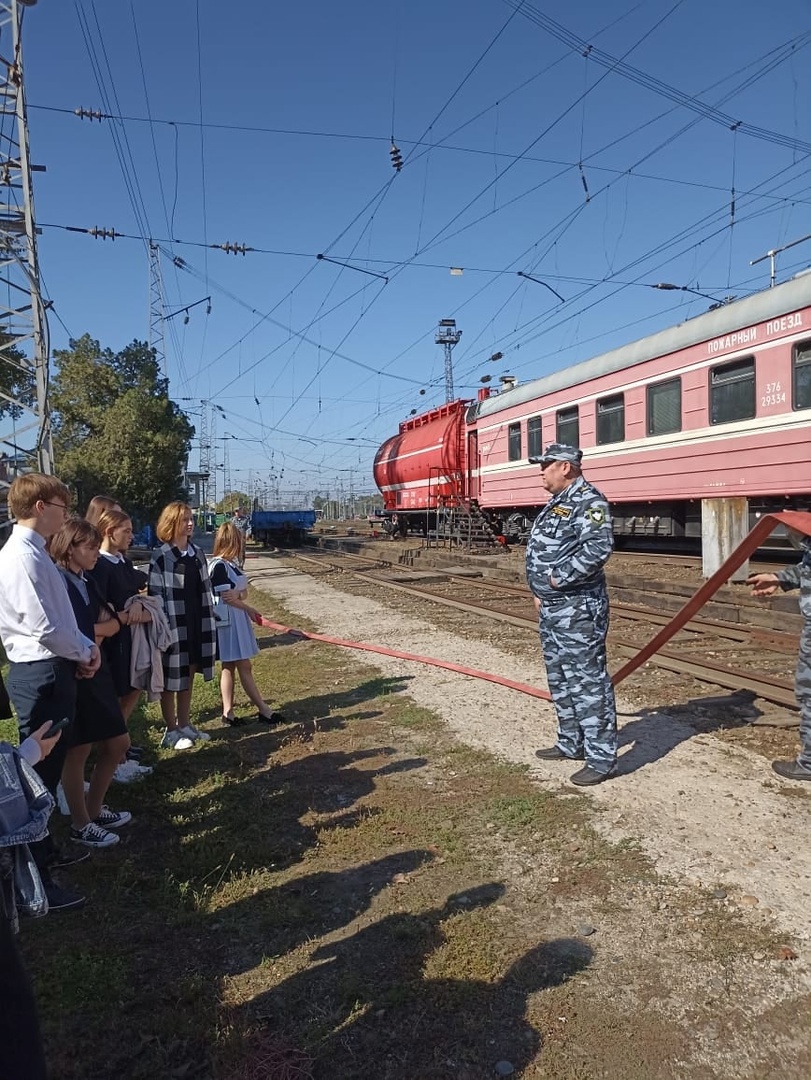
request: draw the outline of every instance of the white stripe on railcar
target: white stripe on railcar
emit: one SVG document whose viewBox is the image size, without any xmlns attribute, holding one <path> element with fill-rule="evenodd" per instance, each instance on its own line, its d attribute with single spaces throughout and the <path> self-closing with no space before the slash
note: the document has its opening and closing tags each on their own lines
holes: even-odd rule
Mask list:
<svg viewBox="0 0 811 1080">
<path fill-rule="evenodd" d="M 736 359 L 753 355 L 758 356 L 775 348 L 801 340 L 809 340 L 809 329 L 805 331 L 758 346 L 756 354 L 752 348 L 744 349 L 718 357 L 707 359 L 619 385 L 608 387 L 600 391 L 578 398 L 567 399 L 565 403 L 559 401 L 554 405 L 536 408 L 506 420 L 502 418 L 498 422 L 485 426 L 476 424 L 476 429 L 481 435 L 501 429 L 505 423 L 517 423 L 533 417 L 551 415 L 562 409 L 567 409 L 595 402 L 599 399 L 649 385 L 655 385 L 697 370 L 707 369 L 732 362 Z M 502 411 L 507 411 L 511 406 L 506 401 Z"/>
<path fill-rule="evenodd" d="M 589 447 L 584 450 L 584 469 L 604 458 L 627 454 L 639 454 L 647 451 L 668 448 L 680 449 L 719 440 L 727 442 L 733 437 L 753 434 L 774 435 L 811 425 L 811 412 L 784 414 L 770 418 L 758 417 L 749 420 L 657 436 L 651 436 L 641 439 Z M 524 468 L 538 469 L 536 465 L 530 465 L 526 459 L 481 466 L 481 473 L 491 475 L 497 472 L 506 472 Z M 734 447 L 730 446 L 728 452 L 734 452 Z"/>
</svg>

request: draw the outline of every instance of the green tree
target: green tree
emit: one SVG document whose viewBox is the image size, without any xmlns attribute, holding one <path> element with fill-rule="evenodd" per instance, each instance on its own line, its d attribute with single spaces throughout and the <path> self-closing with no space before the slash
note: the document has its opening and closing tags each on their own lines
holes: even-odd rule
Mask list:
<svg viewBox="0 0 811 1080">
<path fill-rule="evenodd" d="M 154 352 L 144 343 L 136 341 L 117 353 L 102 347 L 87 334 L 64 350 L 55 352 L 56 373 L 50 386 L 56 470 L 59 477 L 76 488 L 81 506 L 97 493 L 114 495 L 129 512 L 144 519 L 152 519 L 166 503 L 183 496 L 182 477 L 194 430 L 184 412 L 168 397 L 168 380 L 162 376 Z"/>
<path fill-rule="evenodd" d="M 227 494 L 215 505 L 215 512 L 219 514 L 230 514 L 237 509 L 241 509 L 249 514 L 251 510 L 252 500 L 248 494 L 237 491 L 232 491 Z"/>
<path fill-rule="evenodd" d="M 26 412 L 20 405 L 15 405 L 9 398 L 33 407 L 36 400 L 35 380 L 31 362 L 16 346 L 10 343 L 13 339 L 0 330 L 0 417 L 8 415 L 18 419 Z"/>
</svg>

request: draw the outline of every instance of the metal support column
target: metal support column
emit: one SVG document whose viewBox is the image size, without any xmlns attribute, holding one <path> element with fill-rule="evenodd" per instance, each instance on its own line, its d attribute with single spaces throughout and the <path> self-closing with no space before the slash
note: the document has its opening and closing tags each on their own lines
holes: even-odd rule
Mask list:
<svg viewBox="0 0 811 1080">
<path fill-rule="evenodd" d="M 12 465 L 0 474 L 0 485 L 7 486 L 19 467 L 34 468 L 49 474 L 53 472 L 53 453 L 48 399 L 49 345 L 47 321 L 40 288 L 32 179 L 24 88 L 21 35 L 24 10 L 36 0 L 0 0 L 0 289 L 2 296 L 0 307 L 0 395 L 3 405 L 0 417 L 0 444 Z M 16 439 L 30 433 L 20 446 Z"/>
</svg>

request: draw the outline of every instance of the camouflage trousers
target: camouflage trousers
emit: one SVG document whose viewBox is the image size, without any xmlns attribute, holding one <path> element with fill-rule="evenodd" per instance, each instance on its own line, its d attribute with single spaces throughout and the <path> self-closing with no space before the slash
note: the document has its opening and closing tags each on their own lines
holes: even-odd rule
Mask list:
<svg viewBox="0 0 811 1080">
<path fill-rule="evenodd" d="M 608 772 L 615 766 L 617 755 L 617 732 L 614 690 L 607 672 L 606 646 L 609 618 L 608 597 L 604 594 L 555 598 L 542 601 L 539 628 L 548 684 L 558 719 L 558 747 L 572 758 L 584 750 L 587 764 L 599 772 Z"/>
<path fill-rule="evenodd" d="M 811 770 L 811 619 L 806 618 L 801 635 L 796 676 L 795 691 L 800 710 L 800 737 L 802 745 L 800 753 L 797 760 L 799 765 L 806 769 Z"/>
</svg>

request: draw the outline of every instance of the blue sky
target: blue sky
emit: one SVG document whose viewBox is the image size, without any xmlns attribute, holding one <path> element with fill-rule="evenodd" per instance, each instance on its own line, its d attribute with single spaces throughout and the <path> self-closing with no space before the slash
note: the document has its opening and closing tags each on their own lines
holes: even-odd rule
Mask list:
<svg viewBox="0 0 811 1080">
<path fill-rule="evenodd" d="M 523 382 L 700 313 L 709 302 L 690 293 L 650 289 L 666 281 L 718 297 L 745 295 L 768 285 L 768 262 L 750 268 L 749 260 L 811 231 L 811 7 L 803 0 L 770 6 L 746 0 L 624 0 L 519 4 L 517 0 L 361 0 L 283 5 L 251 0 L 224 5 L 213 0 L 42 0 L 25 14 L 24 43 L 32 159 L 48 168 L 34 177 L 43 282 L 64 325 L 50 317 L 54 348 L 86 332 L 113 349 L 148 336 L 149 277 L 144 235 L 160 242 L 167 313 L 211 295 L 211 314 L 203 303 L 165 324 L 170 393 L 198 420 L 202 400 L 219 404 L 217 437 L 227 439 L 233 487 L 276 485 L 289 492 L 370 491 L 373 451 L 409 413 L 444 401 L 443 353 L 433 341 L 439 319 L 455 318 L 464 335 L 454 354 L 456 394 L 474 397 L 481 376 L 513 373 Z M 779 257 L 779 280 L 811 264 L 811 242 Z M 112 228 L 134 239 L 96 240 L 63 227 Z M 91 122 L 71 114 L 79 106 L 129 118 Z M 392 133 L 405 161 L 395 174 L 388 153 Z M 227 242 L 258 249 L 242 256 L 209 247 Z M 518 269 L 547 283 L 552 290 L 517 276 Z"/>
</svg>

